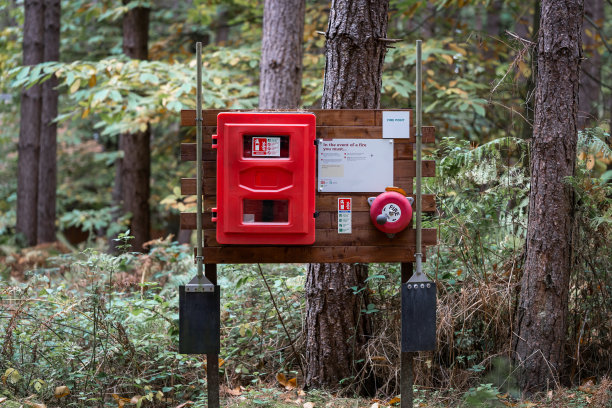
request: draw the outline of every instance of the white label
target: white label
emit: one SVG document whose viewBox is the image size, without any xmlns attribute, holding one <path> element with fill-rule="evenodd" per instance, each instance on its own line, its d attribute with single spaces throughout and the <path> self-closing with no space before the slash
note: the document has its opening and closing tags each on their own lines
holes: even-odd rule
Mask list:
<svg viewBox="0 0 612 408">
<path fill-rule="evenodd" d="M 340 139 L 324 140 L 320 139 L 318 145 L 318 192 L 383 192 L 387 186 L 393 186 L 393 141 L 380 139 Z"/>
<path fill-rule="evenodd" d="M 383 111 L 382 121 L 383 138 L 400 139 L 409 139 L 411 127 L 410 124 L 410 111 Z"/>
<path fill-rule="evenodd" d="M 382 210 L 382 214 L 386 215 L 387 219 L 387 222 L 395 222 L 399 220 L 401 216 L 401 211 L 400 207 L 396 204 L 392 203 L 388 203 L 390 204 L 385 205 Z"/>
<path fill-rule="evenodd" d="M 352 198 L 338 198 L 338 234 L 352 234 Z"/>
<path fill-rule="evenodd" d="M 253 137 L 252 142 L 252 156 L 257 157 L 280 157 L 280 153 L 281 137 Z"/>
</svg>

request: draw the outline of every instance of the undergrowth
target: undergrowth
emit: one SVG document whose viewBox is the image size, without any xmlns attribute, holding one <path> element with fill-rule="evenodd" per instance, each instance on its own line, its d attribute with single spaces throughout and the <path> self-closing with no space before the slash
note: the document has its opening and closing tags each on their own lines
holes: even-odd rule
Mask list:
<svg viewBox="0 0 612 408">
<path fill-rule="evenodd" d="M 178 285 L 185 284 L 195 273 L 190 249 L 168 239 L 151 241 L 149 254 L 124 253 L 115 257 L 104 253 L 104 247 L 74 251 L 58 243 L 20 250 L 6 246 L 0 248 L 0 400 L 35 401 L 64 406 L 176 406 L 190 401 L 201 406 L 206 399 L 205 357 L 178 355 Z M 519 404 L 521 397 L 515 383 L 517 368 L 512 363 L 511 339 L 523 259 L 529 183 L 527 167 L 528 147 L 523 141 L 508 138 L 477 146 L 447 139 L 437 152 L 439 177 L 425 186 L 429 193 L 437 194 L 438 215 L 425 220 L 425 226 L 438 228 L 439 244 L 427 253 L 426 273 L 436 280 L 438 290 L 437 351 L 418 353 L 415 357 L 416 401 L 423 406 L 491 406 Z M 222 375 L 222 393 L 228 406 L 288 406 L 311 401 L 332 406 L 370 406 L 372 401 L 349 399 L 320 391 L 299 394 L 302 377 L 298 361 L 305 355 L 303 334 L 305 265 L 262 265 L 262 273 L 256 265 L 221 265 L 218 276 L 222 290 L 220 371 Z M 612 191 L 606 173 L 589 164 L 592 146 L 586 139 L 576 175 L 568 181 L 576 195 L 575 239 L 565 371 L 561 374 L 565 384 L 575 387 L 540 396 L 540 406 L 570 406 L 610 400 L 612 348 L 609 320 L 612 309 L 610 297 Z M 371 303 L 362 312 L 374 315 L 373 335 L 363 352 L 369 362 L 361 373 L 347 373 L 346 389 L 355 389 L 354 384 L 375 374 L 381 404 L 395 401 L 399 393 L 400 327 L 399 264 L 372 264 L 367 284 Z M 130 237 L 124 233 L 122 247 L 127 251 Z M 265 275 L 270 291 L 263 285 L 261 273 Z"/>
</svg>

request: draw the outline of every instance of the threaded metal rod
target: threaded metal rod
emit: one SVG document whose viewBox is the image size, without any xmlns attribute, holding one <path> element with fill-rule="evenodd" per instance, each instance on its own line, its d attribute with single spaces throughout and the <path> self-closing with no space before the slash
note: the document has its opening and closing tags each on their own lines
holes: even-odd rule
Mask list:
<svg viewBox="0 0 612 408">
<path fill-rule="evenodd" d="M 202 183 L 203 177 L 202 154 L 202 43 L 197 41 L 196 46 L 197 83 L 196 96 L 196 118 L 197 140 L 196 160 L 197 164 L 196 174 L 197 186 L 197 207 L 196 211 L 197 237 L 197 250 L 196 254 L 197 268 L 197 277 L 200 281 L 203 277 L 203 250 L 202 245 L 203 241 L 202 236 Z"/>
<path fill-rule="evenodd" d="M 416 267 L 416 276 L 420 277 L 422 273 L 422 229 L 421 224 L 422 194 L 421 190 L 422 168 L 422 54 L 422 41 L 417 39 L 416 44 L 416 201 L 415 205 L 416 215 L 416 251 L 415 255 Z"/>
</svg>

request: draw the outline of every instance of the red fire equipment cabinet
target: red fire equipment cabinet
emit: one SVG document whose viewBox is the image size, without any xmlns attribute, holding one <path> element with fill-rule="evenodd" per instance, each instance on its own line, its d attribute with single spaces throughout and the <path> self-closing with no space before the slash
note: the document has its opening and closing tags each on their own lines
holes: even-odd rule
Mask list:
<svg viewBox="0 0 612 408">
<path fill-rule="evenodd" d="M 217 223 L 216 234 L 217 242 L 221 244 L 266 245 L 312 245 L 315 240 L 315 195 L 316 179 L 315 174 L 316 156 L 315 135 L 316 117 L 311 113 L 276 113 L 224 112 L 217 116 L 217 135 L 213 135 L 213 148 L 217 148 L 217 208 L 213 208 L 213 221 Z"/>
</svg>

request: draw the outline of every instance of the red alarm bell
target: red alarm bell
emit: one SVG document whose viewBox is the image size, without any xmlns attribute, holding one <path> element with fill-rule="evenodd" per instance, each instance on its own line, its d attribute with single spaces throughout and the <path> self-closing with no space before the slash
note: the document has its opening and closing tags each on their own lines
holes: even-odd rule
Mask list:
<svg viewBox="0 0 612 408">
<path fill-rule="evenodd" d="M 376 197 L 367 198 L 370 205 L 370 217 L 375 227 L 391 237 L 405 229 L 410 223 L 412 216 L 412 204 L 414 200 L 410 197 L 406 197 L 403 190 L 395 187 L 388 187 L 385 192 Z"/>
</svg>

